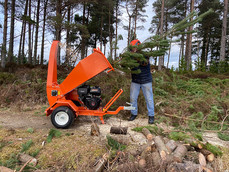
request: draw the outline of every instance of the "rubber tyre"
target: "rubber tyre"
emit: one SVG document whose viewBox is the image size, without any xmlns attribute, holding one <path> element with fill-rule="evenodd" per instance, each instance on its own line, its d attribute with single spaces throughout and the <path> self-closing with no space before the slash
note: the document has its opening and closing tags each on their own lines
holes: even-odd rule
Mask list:
<svg viewBox="0 0 229 172">
<path fill-rule="evenodd" d="M 68 107 L 64 106 L 59 106 L 61 107 L 58 107 L 52 112 L 51 117 L 51 121 L 53 125 L 57 128 L 65 129 L 70 127 L 73 122 L 75 118 L 75 115 L 72 110 Z"/>
</svg>

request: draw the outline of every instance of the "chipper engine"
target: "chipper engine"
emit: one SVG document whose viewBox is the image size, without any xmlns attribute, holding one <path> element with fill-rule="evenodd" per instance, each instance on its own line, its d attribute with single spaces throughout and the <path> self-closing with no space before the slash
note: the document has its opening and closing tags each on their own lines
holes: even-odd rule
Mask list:
<svg viewBox="0 0 229 172">
<path fill-rule="evenodd" d="M 79 62 L 71 72 L 61 84 L 57 84 L 57 61 L 58 45 L 59 41 L 53 41 L 50 52 L 48 68 L 47 80 L 47 84 L 46 88 L 47 92 L 47 96 L 50 106 L 45 112 L 47 116 L 51 115 L 51 121 L 53 125 L 57 128 L 68 128 L 73 122 L 75 118 L 80 115 L 92 116 L 96 116 L 100 117 L 101 122 L 104 123 L 103 116 L 107 114 L 115 115 L 121 110 L 133 110 L 134 108 L 130 103 L 129 106 L 120 106 L 114 111 L 107 111 L 110 107 L 122 93 L 123 91 L 121 88 L 104 107 L 100 107 L 101 101 L 101 91 L 100 87 L 96 86 L 92 86 L 86 85 L 84 83 L 105 70 L 108 73 L 114 69 L 109 62 L 102 52 L 98 49 L 94 49 L 93 53 Z"/>
</svg>

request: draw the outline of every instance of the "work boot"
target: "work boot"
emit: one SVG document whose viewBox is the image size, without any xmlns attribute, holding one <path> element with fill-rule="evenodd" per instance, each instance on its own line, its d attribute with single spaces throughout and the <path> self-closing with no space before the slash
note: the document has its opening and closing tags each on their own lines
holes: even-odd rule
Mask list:
<svg viewBox="0 0 229 172">
<path fill-rule="evenodd" d="M 149 124 L 153 124 L 154 122 L 154 116 L 149 116 L 148 124 L 149 122 Z"/>
<path fill-rule="evenodd" d="M 131 121 L 136 120 L 134 119 L 138 116 L 136 115 L 132 115 L 132 113 L 129 119 L 129 121 Z"/>
</svg>

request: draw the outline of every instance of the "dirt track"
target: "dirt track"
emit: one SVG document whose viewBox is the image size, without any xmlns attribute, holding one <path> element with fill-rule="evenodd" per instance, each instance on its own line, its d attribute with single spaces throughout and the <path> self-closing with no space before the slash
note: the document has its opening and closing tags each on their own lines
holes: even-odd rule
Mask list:
<svg viewBox="0 0 229 172">
<path fill-rule="evenodd" d="M 107 134 L 109 134 L 111 125 L 112 126 L 117 126 L 128 127 L 128 132 L 133 142 L 139 142 L 137 143 L 142 144 L 145 142 L 145 138 L 141 133 L 137 133 L 131 130 L 133 128 L 139 126 L 144 126 L 148 125 L 148 118 L 138 118 L 135 120 L 130 122 L 126 120 L 122 120 L 117 116 L 111 117 L 113 118 L 104 119 L 105 123 L 106 124 L 101 124 L 101 123 L 98 117 L 91 117 L 79 116 L 74 122 L 70 129 L 84 131 L 82 132 L 90 133 L 91 125 L 92 121 L 96 122 L 100 128 L 100 132 L 102 136 L 106 137 Z M 22 112 L 2 111 L 0 113 L 0 127 L 13 128 L 24 128 L 26 129 L 30 127 L 36 129 L 49 129 L 54 128 L 54 127 L 51 122 L 50 117 L 51 116 L 47 117 L 43 114 L 37 114 L 33 112 L 35 111 Z M 217 137 L 217 133 L 210 133 L 208 132 L 203 134 L 205 140 L 212 144 L 227 147 L 229 148 L 229 141 L 225 141 L 221 140 Z M 166 125 L 158 124 L 161 127 L 165 129 Z"/>
</svg>

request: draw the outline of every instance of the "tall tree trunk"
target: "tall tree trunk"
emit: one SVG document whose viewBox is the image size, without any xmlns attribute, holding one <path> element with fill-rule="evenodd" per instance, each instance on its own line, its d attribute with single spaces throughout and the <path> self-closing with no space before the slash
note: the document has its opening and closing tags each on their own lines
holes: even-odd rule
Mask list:
<svg viewBox="0 0 229 172">
<path fill-rule="evenodd" d="M 37 11 L 36 26 L 35 40 L 34 53 L 34 57 L 33 64 L 35 65 L 36 64 L 37 56 L 37 50 L 38 38 L 39 26 L 39 22 L 40 8 L 40 0 L 38 0 L 37 5 Z"/>
<path fill-rule="evenodd" d="M 44 9 L 43 24 L 42 38 L 41 53 L 41 59 L 40 64 L 43 64 L 44 56 L 44 41 L 45 31 L 46 17 L 46 13 L 48 0 L 45 0 L 44 5 Z"/>
<path fill-rule="evenodd" d="M 1 61 L 1 67 L 4 68 L 5 68 L 6 60 L 6 53 L 7 53 L 6 49 L 7 33 L 7 26 L 8 10 L 8 0 L 5 0 L 4 7 L 4 24 L 3 39 L 2 52 L 1 56 L 2 54 L 1 58 L 2 56 Z"/>
<path fill-rule="evenodd" d="M 31 33 L 31 23 L 29 20 L 29 24 L 28 33 L 29 31 L 28 35 L 29 33 L 28 40 L 28 63 L 31 64 L 32 64 L 32 53 L 31 40 L 32 42 Z M 31 20 L 31 0 L 29 0 L 29 17 Z"/>
<path fill-rule="evenodd" d="M 85 56 L 85 38 L 86 37 L 82 36 L 81 47 L 81 58 L 82 60 Z M 85 20 L 86 16 L 85 18 L 86 12 L 86 4 L 84 1 L 83 6 L 83 25 L 85 25 Z"/>
<path fill-rule="evenodd" d="M 101 19 L 100 32 L 100 48 L 101 52 L 102 50 L 103 39 L 102 41 L 103 34 L 103 15 L 104 14 L 102 14 L 101 15 Z M 102 7 L 102 12 L 103 13 L 103 8 Z"/>
<path fill-rule="evenodd" d="M 110 49 L 110 56 L 113 60 L 113 47 L 112 43 L 113 33 L 111 30 L 112 17 L 111 16 L 111 6 L 110 8 L 111 4 L 109 2 L 109 12 L 108 16 L 109 20 L 109 35 Z"/>
<path fill-rule="evenodd" d="M 34 42 L 34 34 L 35 26 L 36 25 L 32 24 L 32 32 L 31 36 L 32 40 L 31 41 L 31 55 L 33 51 L 34 46 L 33 48 Z M 35 7 L 33 17 L 33 21 L 35 21 L 36 9 L 38 7 Z M 34 66 L 35 62 L 33 60 L 33 54 L 32 56 L 32 63 Z"/>
<path fill-rule="evenodd" d="M 22 46 L 23 32 L 25 25 L 24 19 L 22 22 L 21 32 L 19 45 L 18 58 L 18 64 L 22 64 L 22 57 L 21 50 Z"/>
<path fill-rule="evenodd" d="M 192 40 L 192 33 L 190 33 L 187 35 L 186 46 L 185 59 L 187 67 L 186 65 L 186 69 L 189 70 L 190 70 L 191 63 L 192 59 L 191 61 L 191 56 Z M 191 0 L 190 7 L 190 13 L 192 13 L 194 9 L 194 0 Z M 188 31 L 192 31 L 193 30 L 193 26 L 190 26 L 188 30 Z M 191 17 L 190 22 L 193 20 Z"/>
<path fill-rule="evenodd" d="M 115 10 L 115 16 L 116 20 L 115 23 L 115 52 L 114 57 L 115 55 L 114 59 L 118 58 L 117 57 L 117 50 L 118 36 L 118 1 L 116 1 Z"/>
<path fill-rule="evenodd" d="M 8 62 L 13 62 L 13 54 L 14 38 L 14 28 L 15 12 L 15 0 L 12 0 L 11 3 L 11 20 L 10 35 L 9 47 L 8 56 Z"/>
<path fill-rule="evenodd" d="M 26 27 L 26 22 L 24 19 L 23 23 L 24 22 L 23 32 L 22 41 L 22 45 L 21 56 L 20 58 L 21 60 L 20 59 L 21 63 L 23 63 L 25 56 L 24 50 L 25 46 L 25 41 Z M 26 3 L 24 12 L 24 16 L 27 16 L 28 6 L 28 0 L 26 0 Z"/>
<path fill-rule="evenodd" d="M 161 11 L 160 27 L 160 35 L 164 34 L 163 33 L 163 26 L 164 12 L 164 0 L 162 0 Z M 158 70 L 161 71 L 163 66 L 164 66 L 164 56 L 160 56 L 159 59 L 159 61 Z"/>
<path fill-rule="evenodd" d="M 56 3 L 56 15 L 58 18 L 62 18 L 61 11 L 62 13 L 61 8 L 62 0 L 57 0 Z M 59 40 L 60 42 L 61 38 L 61 23 L 58 23 L 56 26 L 56 33 L 55 37 L 56 35 L 56 40 Z M 60 48 L 58 49 L 57 60 L 57 65 L 60 65 Z"/>
<path fill-rule="evenodd" d="M 70 43 L 70 39 L 69 41 L 70 37 L 69 39 L 70 31 L 70 25 L 69 27 L 70 21 L 71 9 L 71 5 L 69 5 L 67 11 L 67 20 L 68 24 L 66 32 L 66 51 L 65 64 L 68 65 L 69 65 L 70 53 L 70 44 L 69 46 Z"/>
<path fill-rule="evenodd" d="M 137 23 L 137 19 L 138 13 L 137 15 L 138 9 L 138 0 L 136 0 L 135 12 L 134 21 L 134 39 L 136 39 L 136 33 Z"/>
<path fill-rule="evenodd" d="M 127 40 L 127 45 L 128 47 L 131 41 L 130 39 L 131 25 L 131 16 L 129 14 L 129 19 L 128 32 L 128 40 L 127 38 L 128 42 Z"/>
<path fill-rule="evenodd" d="M 221 41 L 220 56 L 220 61 L 225 61 L 225 50 L 226 44 L 225 46 L 226 38 L 227 25 L 227 21 L 228 5 L 228 0 L 224 0 L 224 8 L 223 21 L 222 32 Z"/>
</svg>

